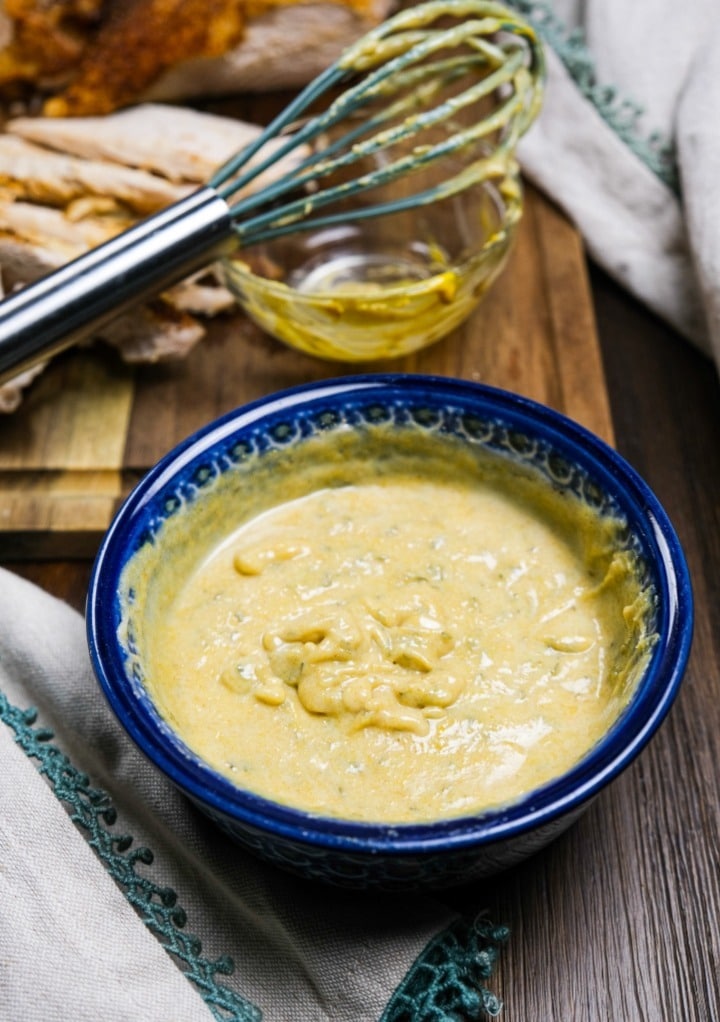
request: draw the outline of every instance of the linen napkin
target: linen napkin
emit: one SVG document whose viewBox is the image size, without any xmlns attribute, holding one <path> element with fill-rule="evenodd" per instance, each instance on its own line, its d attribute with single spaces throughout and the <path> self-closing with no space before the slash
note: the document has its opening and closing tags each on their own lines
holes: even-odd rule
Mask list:
<svg viewBox="0 0 720 1022">
<path fill-rule="evenodd" d="M 120 729 L 91 673 L 83 619 L 72 609 L 13 573 L 0 571 L 0 1019 L 27 1022 L 197 1022 L 212 1018 L 242 1022 L 440 1022 L 496 1016 L 501 1005 L 486 985 L 506 933 L 473 909 L 463 918 L 435 897 L 356 894 L 323 888 L 261 864 L 238 848 L 157 773 Z"/>
<path fill-rule="evenodd" d="M 509 0 L 509 5 L 532 23 L 547 46 L 548 76 L 544 109 L 519 147 L 519 157 L 524 173 L 559 204 L 577 225 L 594 260 L 627 289 L 720 364 L 720 13 L 716 0 L 589 0 Z"/>
</svg>

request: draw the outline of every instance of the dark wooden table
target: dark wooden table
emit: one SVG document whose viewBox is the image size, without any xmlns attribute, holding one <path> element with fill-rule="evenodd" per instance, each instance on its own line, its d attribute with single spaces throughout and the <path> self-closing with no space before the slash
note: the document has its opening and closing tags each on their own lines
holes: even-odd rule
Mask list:
<svg viewBox="0 0 720 1022">
<path fill-rule="evenodd" d="M 504 1022 L 713 1022 L 720 1019 L 720 487 L 720 386 L 714 366 L 635 302 L 601 272 L 591 268 L 592 289 L 618 448 L 654 488 L 675 523 L 689 559 L 697 607 L 695 638 L 689 669 L 679 697 L 663 728 L 630 769 L 596 801 L 580 822 L 546 851 L 478 891 L 494 920 L 508 924 L 512 934 L 493 985 L 505 1000 Z M 79 608 L 83 605 L 90 567 L 86 560 L 12 563 L 11 568 Z"/>
</svg>

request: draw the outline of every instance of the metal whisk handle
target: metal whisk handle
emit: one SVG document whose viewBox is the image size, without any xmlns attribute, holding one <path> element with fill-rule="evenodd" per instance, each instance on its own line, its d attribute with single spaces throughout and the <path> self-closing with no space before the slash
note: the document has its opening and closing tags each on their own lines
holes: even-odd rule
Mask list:
<svg viewBox="0 0 720 1022">
<path fill-rule="evenodd" d="M 230 254 L 238 245 L 228 204 L 213 188 L 203 187 L 38 281 L 23 288 L 0 303 L 0 383 L 88 336 L 137 302 L 154 295 L 221 256 Z"/>
</svg>

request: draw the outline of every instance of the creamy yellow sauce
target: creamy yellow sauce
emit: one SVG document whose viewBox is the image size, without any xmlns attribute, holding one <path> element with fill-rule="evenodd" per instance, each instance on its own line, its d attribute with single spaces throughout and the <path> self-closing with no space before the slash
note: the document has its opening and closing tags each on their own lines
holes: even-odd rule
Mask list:
<svg viewBox="0 0 720 1022">
<path fill-rule="evenodd" d="M 215 508 L 195 530 L 189 512 L 182 543 L 183 513 L 167 524 L 178 532 L 183 552 L 160 565 L 155 551 L 140 553 L 131 571 L 134 589 L 145 594 L 145 624 L 140 636 L 148 687 L 160 710 L 188 746 L 241 787 L 312 812 L 368 821 L 415 822 L 464 814 L 511 802 L 573 766 L 598 740 L 623 708 L 652 642 L 644 627 L 652 596 L 641 589 L 631 555 L 616 548 L 617 521 L 601 520 L 577 499 L 557 493 L 540 477 L 496 458 L 474 459 L 439 440 L 435 457 L 418 456 L 411 443 L 394 458 L 368 463 L 349 447 L 344 454 L 323 439 L 308 442 L 307 469 L 288 481 L 280 454 L 275 469 L 245 488 L 239 521 L 220 485 Z M 194 557 L 186 541 L 192 534 L 197 545 Z"/>
</svg>

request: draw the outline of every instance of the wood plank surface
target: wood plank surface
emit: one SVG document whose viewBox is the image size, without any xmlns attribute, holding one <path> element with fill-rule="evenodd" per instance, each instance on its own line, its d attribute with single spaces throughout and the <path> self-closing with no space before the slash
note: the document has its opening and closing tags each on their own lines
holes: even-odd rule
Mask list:
<svg viewBox="0 0 720 1022">
<path fill-rule="evenodd" d="M 461 377 L 511 389 L 561 410 L 612 442 L 612 426 L 581 241 L 571 224 L 545 199 L 530 188 L 517 244 L 501 277 L 468 321 L 440 343 L 404 359 L 351 366 L 321 361 L 288 349 L 267 336 L 239 312 L 210 322 L 207 338 L 182 362 L 133 367 L 122 364 L 115 353 L 99 346 L 67 353 L 57 359 L 31 388 L 18 412 L 0 419 L 0 555 L 6 558 L 91 556 L 121 499 L 141 474 L 183 438 L 213 418 L 258 396 L 306 381 L 358 371 L 408 371 Z"/>
<path fill-rule="evenodd" d="M 642 755 L 592 806 L 580 822 L 545 851 L 474 894 L 494 918 L 507 923 L 513 933 L 500 965 L 499 986 L 505 998 L 504 1022 L 715 1022 L 720 1019 L 720 698 L 720 387 L 715 366 L 597 271 L 592 274 L 595 305 L 618 448 L 653 488 L 673 521 L 688 558 L 696 606 L 694 641 L 687 674 L 669 717 Z"/>
</svg>

